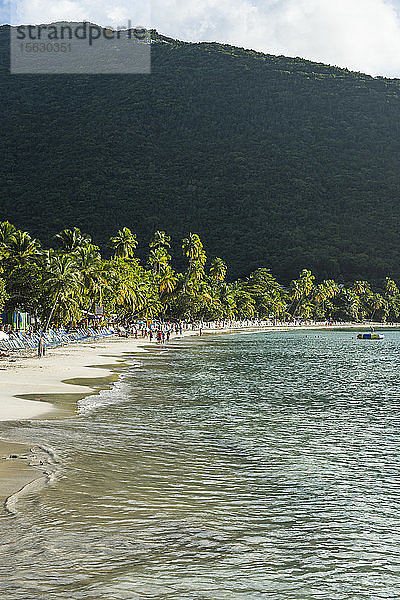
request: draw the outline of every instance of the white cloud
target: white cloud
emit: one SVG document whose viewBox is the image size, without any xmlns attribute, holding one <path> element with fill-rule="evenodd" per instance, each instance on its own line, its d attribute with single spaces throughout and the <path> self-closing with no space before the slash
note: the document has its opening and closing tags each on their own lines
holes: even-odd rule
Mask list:
<svg viewBox="0 0 400 600">
<path fill-rule="evenodd" d="M 219 41 L 275 54 L 304 57 L 313 60 L 334 64 L 369 73 L 400 77 L 400 0 L 154 0 L 150 2 L 146 0 L 116 0 L 111 3 L 104 0 L 16 0 L 13 22 L 37 23 L 55 20 L 90 20 L 103 25 L 125 26 L 129 18 L 133 24 L 154 27 L 166 35 L 192 41 Z"/>
</svg>

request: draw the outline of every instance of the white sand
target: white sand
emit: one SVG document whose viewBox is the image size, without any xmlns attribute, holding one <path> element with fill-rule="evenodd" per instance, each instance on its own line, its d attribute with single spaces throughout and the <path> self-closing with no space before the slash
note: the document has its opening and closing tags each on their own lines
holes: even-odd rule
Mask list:
<svg viewBox="0 0 400 600">
<path fill-rule="evenodd" d="M 103 365 L 114 364 L 119 360 L 123 360 L 123 353 L 130 353 L 143 350 L 142 346 L 148 344 L 148 340 L 122 339 L 113 339 L 89 342 L 63 347 L 49 349 L 45 357 L 39 359 L 35 356 L 29 357 L 19 357 L 15 354 L 15 362 L 4 362 L 0 364 L 3 368 L 0 372 L 0 421 L 29 419 L 42 417 L 55 411 L 54 406 L 47 402 L 40 401 L 42 395 L 55 394 L 72 394 L 76 393 L 89 394 L 93 392 L 93 388 L 63 382 L 70 379 L 104 378 L 112 372 L 104 368 L 94 368 L 89 365 Z M 15 396 L 35 395 L 36 400 L 26 400 Z"/>
</svg>

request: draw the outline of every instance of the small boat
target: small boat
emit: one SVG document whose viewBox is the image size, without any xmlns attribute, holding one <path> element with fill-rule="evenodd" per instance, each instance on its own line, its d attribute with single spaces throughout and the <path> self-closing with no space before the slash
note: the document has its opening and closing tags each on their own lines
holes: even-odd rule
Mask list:
<svg viewBox="0 0 400 600">
<path fill-rule="evenodd" d="M 384 334 L 376 333 L 361 333 L 357 335 L 358 339 L 384 339 Z"/>
</svg>

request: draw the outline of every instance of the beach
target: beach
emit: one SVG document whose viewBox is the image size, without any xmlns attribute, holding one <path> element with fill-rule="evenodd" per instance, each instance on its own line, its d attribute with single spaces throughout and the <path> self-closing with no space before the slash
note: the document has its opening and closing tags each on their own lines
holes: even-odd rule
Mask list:
<svg viewBox="0 0 400 600">
<path fill-rule="evenodd" d="M 3 358 L 0 367 L 0 421 L 20 421 L 47 418 L 61 418 L 76 411 L 76 400 L 95 393 L 107 383 L 111 383 L 115 367 L 124 362 L 125 356 L 139 352 L 147 352 L 146 347 L 158 347 L 155 342 L 150 343 L 147 338 L 135 339 L 132 335 L 129 339 L 116 337 L 88 341 L 49 349 L 44 357 L 40 359 L 32 352 L 20 352 L 9 358 Z M 9 495 L 30 483 L 42 475 L 44 466 L 37 459 L 38 450 L 3 440 L 0 444 L 0 500 L 4 502 Z M 213 328 L 203 330 L 202 335 L 208 335 L 240 333 L 251 333 L 267 331 L 279 331 L 327 329 L 320 326 L 302 326 L 252 327 L 235 329 Z M 70 398 L 71 409 L 67 412 L 51 402 L 52 397 L 59 395 Z M 369 329 L 361 324 L 331 326 L 329 329 Z M 199 331 L 190 329 L 171 339 L 179 339 L 199 335 Z"/>
<path fill-rule="evenodd" d="M 112 367 L 123 360 L 125 354 L 145 351 L 146 346 L 156 346 L 155 340 L 150 344 L 148 338 L 135 338 L 131 336 L 127 338 L 114 337 L 88 341 L 48 349 L 45 357 L 39 359 L 34 352 L 17 352 L 10 358 L 3 358 L 0 364 L 0 421 L 19 420 L 39 418 L 57 414 L 57 408 L 43 398 L 58 394 L 76 394 L 87 395 L 94 392 L 96 385 L 79 385 L 69 380 L 105 378 L 104 377 L 112 374 Z M 327 328 L 320 325 L 249 327 L 245 328 L 204 328 L 201 335 L 273 331 L 310 330 L 367 329 L 371 326 L 362 324 L 342 324 Z M 171 340 L 199 335 L 199 330 L 187 329 Z M 383 324 L 374 324 L 375 327 L 390 327 Z M 104 367 L 110 365 L 109 369 Z"/>
<path fill-rule="evenodd" d="M 93 393 L 95 387 L 67 384 L 64 380 L 102 378 L 111 374 L 111 370 L 99 368 L 100 365 L 111 364 L 123 359 L 124 352 L 132 353 L 141 350 L 146 341 L 130 339 L 126 340 L 116 338 L 53 348 L 48 351 L 46 356 L 39 360 L 33 353 L 20 352 L 10 359 L 3 359 L 0 368 L 0 421 L 18 421 L 63 416 L 64 412 L 43 398 L 58 394 L 85 395 Z M 39 449 L 4 440 L 0 442 L 0 501 L 3 505 L 9 497 L 38 479 L 48 475 L 46 460 L 38 460 Z M 24 396 L 31 396 L 35 399 L 28 399 Z M 98 368 L 90 366 L 95 364 Z"/>
<path fill-rule="evenodd" d="M 43 400 L 43 396 L 48 396 L 54 394 L 79 394 L 86 395 L 94 392 L 92 387 L 65 382 L 72 379 L 90 379 L 103 378 L 112 372 L 101 365 L 109 365 L 123 359 L 124 353 L 130 353 L 142 350 L 144 345 L 149 344 L 148 340 L 114 338 L 84 342 L 77 344 L 52 348 L 47 351 L 46 356 L 40 359 L 32 354 L 13 358 L 14 362 L 7 362 L 0 373 L 0 421 L 36 418 L 54 414 L 57 410 L 52 404 Z M 35 399 L 27 399 L 24 397 L 33 395 Z"/>
</svg>

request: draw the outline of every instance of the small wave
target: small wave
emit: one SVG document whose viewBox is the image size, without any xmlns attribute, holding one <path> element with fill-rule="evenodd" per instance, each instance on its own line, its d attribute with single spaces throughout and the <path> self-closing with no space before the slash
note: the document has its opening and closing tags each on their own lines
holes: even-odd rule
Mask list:
<svg viewBox="0 0 400 600">
<path fill-rule="evenodd" d="M 86 397 L 78 401 L 78 414 L 83 415 L 88 415 L 110 406 L 123 403 L 127 401 L 128 397 L 129 386 L 122 379 L 113 384 L 111 388 L 103 390 L 95 394 Z"/>
</svg>

